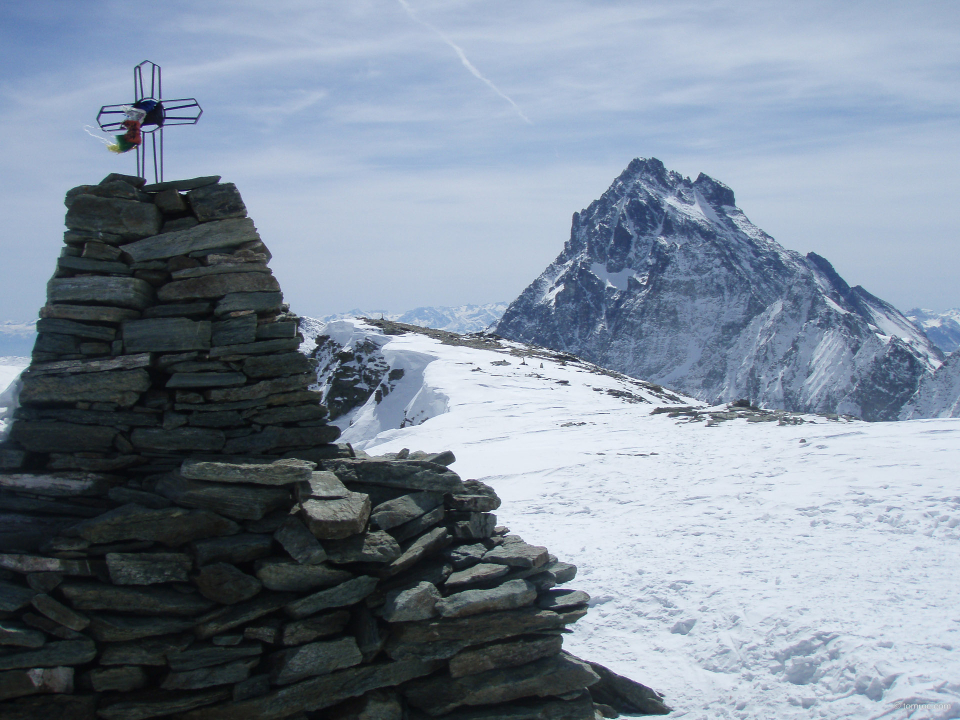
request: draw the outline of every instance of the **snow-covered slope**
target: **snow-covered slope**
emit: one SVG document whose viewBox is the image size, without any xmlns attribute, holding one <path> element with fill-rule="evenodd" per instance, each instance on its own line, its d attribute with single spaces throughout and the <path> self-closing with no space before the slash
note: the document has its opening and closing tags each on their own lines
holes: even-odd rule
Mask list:
<svg viewBox="0 0 960 720">
<path fill-rule="evenodd" d="M 383 355 L 409 368 L 388 398 L 398 397 L 397 407 L 372 399 L 345 421 L 345 438 L 372 454 L 409 450 L 452 450 L 458 458 L 453 470 L 493 485 L 505 502 L 497 512 L 500 523 L 581 568 L 572 586 L 591 593 L 591 609 L 564 646 L 665 693 L 674 716 L 692 720 L 739 719 L 918 720 L 960 716 L 960 613 L 960 503 L 955 475 L 960 455 L 960 419 L 873 423 L 785 415 L 781 426 L 775 413 L 719 412 L 554 352 L 536 351 L 482 337 L 455 338 L 409 333 L 377 337 Z M 429 408 L 418 424 L 398 427 L 414 408 Z"/>
<path fill-rule="evenodd" d="M 960 351 L 954 351 L 932 376 L 924 377 L 921 381 L 918 391 L 907 403 L 901 412 L 901 419 L 932 418 L 960 418 Z"/>
<path fill-rule="evenodd" d="M 381 310 L 364 311 L 357 309 L 342 313 L 318 317 L 314 320 L 320 324 L 339 320 L 363 317 L 379 318 L 407 324 L 459 333 L 481 332 L 500 319 L 509 304 L 504 301 L 479 305 L 471 304 L 453 307 L 421 307 L 401 313 L 393 313 Z"/>
<path fill-rule="evenodd" d="M 29 357 L 9 356 L 0 356 L 0 440 L 6 439 L 10 426 L 14 410 L 18 407 L 18 401 L 20 389 L 20 375 L 30 362 Z"/>
<path fill-rule="evenodd" d="M 898 310 L 859 287 L 849 287 L 825 259 L 812 253 L 805 257 L 781 247 L 737 209 L 732 189 L 702 174 L 694 182 L 666 169 L 658 159 L 636 159 L 600 198 L 573 218 L 571 236 L 558 258 L 510 305 L 494 331 L 505 337 L 567 351 L 616 370 L 663 384 L 711 403 L 746 397 L 769 408 L 853 414 L 871 420 L 895 419 L 924 376 L 939 366 L 943 354 Z"/>
<path fill-rule="evenodd" d="M 906 313 L 907 318 L 923 329 L 928 338 L 946 354 L 952 353 L 960 348 L 960 308 L 951 309 L 941 313 L 928 309 L 914 308 Z"/>
</svg>

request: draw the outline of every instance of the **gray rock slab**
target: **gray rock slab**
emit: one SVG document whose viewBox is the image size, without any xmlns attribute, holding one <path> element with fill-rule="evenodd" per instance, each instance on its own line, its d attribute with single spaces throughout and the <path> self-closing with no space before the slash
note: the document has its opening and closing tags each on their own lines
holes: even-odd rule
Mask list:
<svg viewBox="0 0 960 720">
<path fill-rule="evenodd" d="M 493 513 L 453 512 L 447 515 L 447 523 L 453 536 L 460 539 L 483 539 L 492 537 L 494 533 L 497 519 Z"/>
<path fill-rule="evenodd" d="M 269 323 L 263 323 L 257 326 L 257 338 L 261 339 L 292 338 L 296 336 L 298 328 L 298 322 L 294 321 L 280 321 Z"/>
<path fill-rule="evenodd" d="M 462 483 L 458 475 L 445 467 L 422 461 L 392 461 L 361 459 L 334 459 L 324 463 L 323 469 L 333 471 L 344 483 L 366 483 L 413 490 L 427 490 L 439 492 L 456 492 L 462 489 Z"/>
<path fill-rule="evenodd" d="M 82 665 L 93 660 L 97 653 L 96 644 L 92 641 L 85 638 L 81 640 L 47 642 L 42 648 L 0 654 L 0 670 L 11 670 L 21 668 L 34 668 Z"/>
<path fill-rule="evenodd" d="M 502 564 L 517 568 L 535 568 L 544 565 L 548 560 L 549 553 L 546 547 L 530 545 L 522 542 L 499 545 L 487 552 L 483 558 L 484 562 Z"/>
<path fill-rule="evenodd" d="M 400 557 L 393 561 L 384 571 L 387 576 L 394 575 L 407 569 L 418 563 L 423 559 L 439 552 L 450 543 L 452 539 L 445 528 L 436 528 L 408 544 Z"/>
<path fill-rule="evenodd" d="M 236 345 L 228 345 L 212 348 L 209 354 L 210 358 L 222 358 L 238 360 L 244 360 L 245 356 L 266 354 L 289 351 L 298 349 L 300 345 L 299 337 L 291 339 L 278 339 L 258 341 L 251 343 Z"/>
<path fill-rule="evenodd" d="M 261 273 L 232 273 L 191 278 L 169 282 L 157 290 L 157 298 L 163 302 L 185 301 L 220 298 L 233 293 L 272 292 L 280 292 L 279 282 L 272 275 Z"/>
<path fill-rule="evenodd" d="M 443 493 L 425 491 L 407 495 L 380 504 L 371 512 L 371 521 L 377 525 L 380 529 L 387 530 L 403 524 L 421 516 L 440 505 L 443 501 Z"/>
<path fill-rule="evenodd" d="M 224 483 L 244 483 L 279 486 L 311 480 L 316 463 L 292 459 L 286 459 L 264 464 L 241 464 L 191 460 L 184 461 L 180 469 L 180 473 L 184 478 Z"/>
<path fill-rule="evenodd" d="M 49 304 L 40 309 L 39 316 L 45 318 L 112 323 L 119 323 L 124 320 L 139 317 L 139 311 L 126 308 L 85 305 Z"/>
<path fill-rule="evenodd" d="M 0 612 L 14 612 L 23 608 L 29 605 L 34 597 L 38 594 L 37 591 L 12 583 L 5 582 L 0 579 Z"/>
<path fill-rule="evenodd" d="M 271 271 L 265 263 L 235 263 L 233 264 L 216 264 L 187 268 L 179 270 L 175 270 L 171 273 L 171 277 L 175 280 L 197 277 L 235 273 L 253 272 L 270 273 Z"/>
<path fill-rule="evenodd" d="M 284 608 L 285 612 L 293 619 L 300 619 L 330 608 L 345 607 L 360 602 L 375 590 L 377 583 L 377 578 L 370 576 L 360 576 L 347 581 L 335 587 L 317 592 L 289 603 Z"/>
<path fill-rule="evenodd" d="M 134 642 L 108 643 L 102 646 L 98 664 L 109 666 L 166 666 L 168 655 L 181 652 L 193 644 L 194 640 L 192 634 L 186 633 L 156 637 L 147 637 Z"/>
<path fill-rule="evenodd" d="M 249 659 L 232 662 L 228 664 L 188 671 L 168 673 L 160 683 L 161 690 L 194 690 L 241 682 L 249 677 L 251 671 L 258 663 L 259 659 Z"/>
<path fill-rule="evenodd" d="M 149 585 L 170 582 L 188 582 L 188 572 L 192 569 L 192 561 L 189 555 L 181 553 L 106 553 L 105 558 L 111 582 L 117 585 Z"/>
<path fill-rule="evenodd" d="M 283 301 L 282 292 L 240 292 L 228 294 L 218 301 L 214 313 L 217 317 L 226 315 L 230 313 L 242 311 L 251 311 L 255 313 L 262 314 L 279 310 Z"/>
<path fill-rule="evenodd" d="M 366 527 L 371 509 L 369 495 L 351 492 L 346 497 L 334 499 L 311 499 L 302 501 L 298 515 L 314 536 L 321 539 L 339 540 L 362 533 Z M 396 545 L 398 553 L 400 545 Z"/>
<path fill-rule="evenodd" d="M 89 618 L 72 610 L 48 595 L 44 594 L 38 594 L 31 601 L 32 606 L 40 613 L 51 620 L 76 632 L 83 630 L 91 623 Z"/>
<path fill-rule="evenodd" d="M 240 246 L 251 241 L 260 239 L 252 220 L 248 218 L 234 218 L 202 224 L 186 229 L 158 235 L 124 245 L 123 250 L 132 257 L 135 262 L 163 259 L 199 251 Z"/>
<path fill-rule="evenodd" d="M 45 644 L 46 638 L 45 634 L 37 630 L 32 629 L 19 622 L 12 620 L 0 620 L 0 645 L 28 648 L 37 648 L 41 647 Z"/>
<path fill-rule="evenodd" d="M 199 619 L 194 631 L 198 639 L 207 639 L 238 627 L 243 626 L 258 618 L 276 611 L 290 602 L 294 597 L 287 593 L 268 593 L 264 592 L 251 600 L 215 610 Z"/>
<path fill-rule="evenodd" d="M 150 354 L 139 354 L 93 360 L 73 360 L 44 363 L 35 363 L 30 366 L 27 372 L 26 376 L 53 375 L 64 375 L 82 373 L 100 373 L 112 370 L 126 370 L 149 367 L 151 361 Z"/>
<path fill-rule="evenodd" d="M 391 535 L 381 531 L 371 531 L 340 540 L 329 541 L 325 544 L 329 561 L 336 564 L 347 564 L 357 562 L 382 563 L 390 563 L 397 559 L 402 553 L 401 547 Z"/>
<path fill-rule="evenodd" d="M 172 317 L 168 318 L 153 318 L 123 321 L 122 332 L 125 351 L 129 353 L 156 352 L 181 352 L 208 349 L 211 345 L 211 323 L 207 321 L 195 321 L 181 317 Z"/>
<path fill-rule="evenodd" d="M 214 688 L 209 690 L 191 691 L 180 691 L 158 690 L 139 693 L 128 693 L 116 695 L 101 703 L 97 711 L 97 716 L 103 720 L 144 720 L 148 718 L 163 717 L 182 713 L 230 699 L 230 689 Z"/>
<path fill-rule="evenodd" d="M 225 403 L 262 398 L 270 395 L 304 389 L 316 380 L 303 375 L 265 380 L 239 388 L 223 389 L 216 389 L 208 391 L 206 395 L 208 401 L 216 403 Z"/>
<path fill-rule="evenodd" d="M 76 304 L 103 305 L 138 310 L 142 310 L 154 301 L 154 288 L 142 279 L 130 277 L 100 276 L 79 276 L 71 278 L 52 278 L 47 285 L 47 304 Z"/>
<path fill-rule="evenodd" d="M 37 422 L 33 423 L 21 422 L 14 424 L 9 437 L 24 449 L 31 452 L 100 452 L 112 450 L 117 433 L 116 428 L 56 422 Z"/>
<path fill-rule="evenodd" d="M 112 510 L 98 517 L 83 521 L 75 527 L 81 538 L 97 543 L 107 543 L 128 540 L 139 540 L 159 542 L 174 547 L 205 538 L 236 534 L 240 528 L 236 523 L 208 511 L 177 508 L 151 509 L 131 503 Z"/>
<path fill-rule="evenodd" d="M 452 590 L 458 590 L 471 585 L 488 582 L 504 576 L 509 573 L 509 566 L 487 563 L 481 563 L 468 568 L 452 573 L 447 579 L 444 584 L 445 589 Z"/>
<path fill-rule="evenodd" d="M 135 448 L 142 451 L 166 452 L 195 451 L 218 451 L 223 448 L 226 442 L 226 438 L 222 431 L 216 429 L 192 427 L 182 427 L 169 430 L 154 428 L 137 428 L 131 434 L 130 439 Z"/>
<path fill-rule="evenodd" d="M 118 616 L 95 614 L 91 614 L 91 623 L 87 631 L 99 642 L 120 643 L 136 641 L 139 646 L 142 638 L 150 638 L 178 633 L 188 630 L 194 626 L 194 620 L 182 617 L 157 617 Z M 142 662 L 140 664 L 153 664 Z"/>
<path fill-rule="evenodd" d="M 112 342 L 116 335 L 116 328 L 88 324 L 70 320 L 47 318 L 38 320 L 36 324 L 37 331 L 41 333 L 56 333 L 103 341 Z"/>
<path fill-rule="evenodd" d="M 291 515 L 287 517 L 274 534 L 274 538 L 298 563 L 306 565 L 315 565 L 326 560 L 326 553 L 316 538 L 297 517 Z"/>
<path fill-rule="evenodd" d="M 440 523 L 444 520 L 446 512 L 443 506 L 440 505 L 432 510 L 412 520 L 394 528 L 389 531 L 392 536 L 399 542 L 403 542 L 421 535 L 431 528 Z"/>
<path fill-rule="evenodd" d="M 314 370 L 316 363 L 298 351 L 252 357 L 243 362 L 243 372 L 250 378 L 264 378 L 277 377 L 295 374 L 307 373 Z"/>
<path fill-rule="evenodd" d="M 529 697 L 540 697 L 562 695 L 584 688 L 598 681 L 598 677 L 587 664 L 565 654 L 541 659 L 519 667 L 493 670 L 450 680 L 443 678 L 430 679 L 412 683 L 405 689 L 405 695 L 410 703 L 434 715 L 449 712 L 462 705 L 489 705 Z"/>
<path fill-rule="evenodd" d="M 157 193 L 154 198 L 154 204 L 166 215 L 186 214 L 190 210 L 184 198 L 175 188 L 168 188 Z"/>
<path fill-rule="evenodd" d="M 213 563 L 203 567 L 197 575 L 194 581 L 203 596 L 218 603 L 230 605 L 248 600 L 258 594 L 263 586 L 260 580 L 243 572 L 234 566 L 226 563 Z"/>
<path fill-rule="evenodd" d="M 467 647 L 532 633 L 558 630 L 587 614 L 582 609 L 567 613 L 558 613 L 533 607 L 526 607 L 518 609 L 451 619 L 444 618 L 420 622 L 397 624 L 391 628 L 391 637 L 386 646 L 386 652 L 391 658 L 398 659 L 409 657 L 432 659 L 449 658 Z"/>
<path fill-rule="evenodd" d="M 285 448 L 312 448 L 334 442 L 340 435 L 340 429 L 334 425 L 322 425 L 324 426 L 285 428 L 269 427 L 262 432 L 248 436 L 230 439 L 224 446 L 223 453 L 235 454 L 260 453 Z"/>
<path fill-rule="evenodd" d="M 131 275 L 133 271 L 129 266 L 122 262 L 116 262 L 80 257 L 65 256 L 58 258 L 57 269 L 78 272 L 86 272 L 97 273 L 107 275 Z"/>
<path fill-rule="evenodd" d="M 168 190 L 187 191 L 215 184 L 220 181 L 221 176 L 205 176 L 187 179 L 168 181 L 157 183 L 142 185 L 142 192 L 153 193 L 159 193 Z"/>
<path fill-rule="evenodd" d="M 126 667 L 95 668 L 88 672 L 86 676 L 90 685 L 95 692 L 130 692 L 146 686 L 148 679 L 146 674 L 142 668 L 134 666 Z"/>
<path fill-rule="evenodd" d="M 547 590 L 541 593 L 537 600 L 537 605 L 542 608 L 553 610 L 563 610 L 586 604 L 590 601 L 590 596 L 585 592 L 577 590 L 561 589 L 563 590 Z"/>
<path fill-rule="evenodd" d="M 192 547 L 199 567 L 210 563 L 223 562 L 235 564 L 253 561 L 269 556 L 271 552 L 273 543 L 270 535 L 251 533 L 245 533 L 226 537 L 203 540 L 193 543 Z"/>
<path fill-rule="evenodd" d="M 296 422 L 324 420 L 327 416 L 329 411 L 323 406 L 314 404 L 272 408 L 258 412 L 249 417 L 249 421 L 263 425 L 277 425 Z"/>
<path fill-rule="evenodd" d="M 251 314 L 213 322 L 212 344 L 216 346 L 244 344 L 256 342 L 257 336 L 257 318 L 255 314 Z"/>
<path fill-rule="evenodd" d="M 145 589 L 129 586 L 113 586 L 99 583 L 85 582 L 67 582 L 60 585 L 60 590 L 74 608 L 80 610 L 126 612 L 141 615 L 160 615 L 193 616 L 209 611 L 215 603 L 197 595 L 189 595 L 167 588 L 153 588 Z"/>
<path fill-rule="evenodd" d="M 145 369 L 131 369 L 106 372 L 82 373 L 63 375 L 30 375 L 24 378 L 19 401 L 21 405 L 48 403 L 104 402 L 110 402 L 125 406 L 132 405 L 150 386 L 150 377 Z"/>
<path fill-rule="evenodd" d="M 263 646 L 258 642 L 244 642 L 231 646 L 218 646 L 208 642 L 197 642 L 187 648 L 168 652 L 166 656 L 168 663 L 172 670 L 179 672 L 227 664 L 235 661 L 252 658 L 257 658 L 263 653 Z"/>
<path fill-rule="evenodd" d="M 39 668 L 28 670 L 16 670 L 0 673 L 0 701 L 37 694 L 72 693 L 74 688 L 74 668 L 57 667 L 55 668 Z"/>
<path fill-rule="evenodd" d="M 241 372 L 179 372 L 172 375 L 164 387 L 175 389 L 212 388 L 233 387 L 243 385 L 248 378 Z"/>
<path fill-rule="evenodd" d="M 284 624 L 280 632 L 280 642 L 285 646 L 293 646 L 311 642 L 319 638 L 337 634 L 345 629 L 351 618 L 351 612 L 344 610 L 323 614 Z"/>
<path fill-rule="evenodd" d="M 309 479 L 297 483 L 294 487 L 295 497 L 301 502 L 311 499 L 337 499 L 349 497 L 351 493 L 340 481 L 334 473 L 323 471 L 313 471 Z"/>
<path fill-rule="evenodd" d="M 291 505 L 292 499 L 290 491 L 282 487 L 268 487 L 260 485 L 215 483 L 193 480 L 182 477 L 179 473 L 168 473 L 160 478 L 154 491 L 181 506 L 208 510 L 230 518 L 241 520 L 258 520 L 271 511 Z"/>
<path fill-rule="evenodd" d="M 207 185 L 189 192 L 188 197 L 194 214 L 201 223 L 228 218 L 241 217 L 246 216 L 247 211 L 239 192 L 233 183 L 220 183 Z"/>
<path fill-rule="evenodd" d="M 282 720 L 293 717 L 299 712 L 320 710 L 338 704 L 349 698 L 361 696 L 375 689 L 398 686 L 412 679 L 433 673 L 440 667 L 440 663 L 414 660 L 386 663 L 349 668 L 306 680 L 281 688 L 261 697 L 214 707 L 198 709 L 184 715 L 183 720 Z"/>
<path fill-rule="evenodd" d="M 482 543 L 474 543 L 472 544 L 457 545 L 446 549 L 443 553 L 444 557 L 448 559 L 455 570 L 461 570 L 472 566 L 480 562 L 483 556 L 489 549 Z"/>
<path fill-rule="evenodd" d="M 596 663 L 588 663 L 591 668 L 599 677 L 599 681 L 590 686 L 590 694 L 595 702 L 604 704 L 621 713 L 649 715 L 665 715 L 673 711 L 663 702 L 663 696 L 650 688 L 613 672 L 604 666 Z"/>
<path fill-rule="evenodd" d="M 65 224 L 71 230 L 95 233 L 106 233 L 119 236 L 124 239 L 133 240 L 154 235 L 159 231 L 162 224 L 162 215 L 155 205 L 134 200 L 99 197 L 92 195 L 80 195 L 73 200 L 66 215 Z"/>
<path fill-rule="evenodd" d="M 144 309 L 141 315 L 144 318 L 177 317 L 192 317 L 207 316 L 212 309 L 212 305 L 207 302 L 196 302 L 194 303 L 173 303 L 162 305 L 155 305 Z"/>
<path fill-rule="evenodd" d="M 382 618 L 388 622 L 409 622 L 427 620 L 437 615 L 436 604 L 441 598 L 440 593 L 432 583 L 422 582 L 411 588 L 394 590 L 387 594 L 382 613 Z"/>
<path fill-rule="evenodd" d="M 106 494 L 112 483 L 117 481 L 111 476 L 93 473 L 71 472 L 57 472 L 53 473 L 19 473 L 0 475 L 0 489 L 58 498 L 94 497 Z"/>
<path fill-rule="evenodd" d="M 522 638 L 516 641 L 492 644 L 476 648 L 469 648 L 452 657 L 449 665 L 451 677 L 461 677 L 497 669 L 517 666 L 560 653 L 563 639 L 559 634 L 550 636 Z"/>
<path fill-rule="evenodd" d="M 314 642 L 280 651 L 269 656 L 271 682 L 277 685 L 287 685 L 313 676 L 325 674 L 359 664 L 363 658 L 355 640 L 352 636 L 335 640 Z"/>
<path fill-rule="evenodd" d="M 353 574 L 324 564 L 306 565 L 272 558 L 256 562 L 256 575 L 263 583 L 265 587 L 271 590 L 282 591 L 301 592 L 335 586 L 353 578 Z"/>
<path fill-rule="evenodd" d="M 56 694 L 22 698 L 4 708 L 5 712 L 4 720 L 90 720 L 95 717 L 97 696 L 92 694 L 72 695 Z"/>
<path fill-rule="evenodd" d="M 437 610 L 442 617 L 461 617 L 483 613 L 513 609 L 530 605 L 536 600 L 537 590 L 530 582 L 521 579 L 506 582 L 499 586 L 491 589 L 468 590 L 450 595 L 437 603 Z"/>
</svg>

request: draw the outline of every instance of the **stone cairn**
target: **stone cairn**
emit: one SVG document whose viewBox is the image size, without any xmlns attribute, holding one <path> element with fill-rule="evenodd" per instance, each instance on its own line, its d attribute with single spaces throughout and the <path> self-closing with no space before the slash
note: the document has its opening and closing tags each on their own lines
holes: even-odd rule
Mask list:
<svg viewBox="0 0 960 720">
<path fill-rule="evenodd" d="M 557 587 L 574 579 L 576 568 L 496 526 L 497 497 L 490 486 L 461 478 L 448 468 L 453 453 L 358 457 L 325 422 L 309 360 L 298 352 L 297 317 L 289 313 L 267 264 L 269 257 L 234 186 L 211 177 L 144 187 L 142 179 L 112 175 L 99 184 L 69 191 L 66 242 L 38 324 L 39 335 L 9 440 L 0 450 L 0 712 L 4 720 L 135 720 L 170 717 L 192 720 L 413 720 L 436 717 L 464 720 L 588 720 L 621 712 L 668 713 L 655 691 L 563 652 L 562 633 L 587 612 L 587 594 Z"/>
</svg>

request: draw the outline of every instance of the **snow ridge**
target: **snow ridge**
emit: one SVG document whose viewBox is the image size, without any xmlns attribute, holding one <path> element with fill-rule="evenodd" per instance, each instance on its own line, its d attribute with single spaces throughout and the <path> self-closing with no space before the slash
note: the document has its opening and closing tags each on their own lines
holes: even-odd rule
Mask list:
<svg viewBox="0 0 960 720">
<path fill-rule="evenodd" d="M 566 351 L 617 371 L 663 384 L 712 404 L 746 398 L 764 406 L 806 412 L 845 413 L 872 420 L 895 420 L 905 402 L 916 392 L 920 379 L 937 369 L 944 356 L 917 327 L 892 306 L 859 287 L 850 287 L 824 258 L 812 253 L 805 257 L 782 247 L 737 209 L 732 189 L 702 173 L 693 182 L 652 159 L 635 159 L 600 198 L 574 217 L 570 237 L 560 255 L 508 308 L 493 330 L 504 337 Z"/>
<path fill-rule="evenodd" d="M 929 309 L 915 308 L 906 312 L 906 317 L 912 322 L 923 329 L 928 338 L 946 354 L 954 353 L 960 346 L 960 308 L 954 308 L 941 313 Z"/>
</svg>

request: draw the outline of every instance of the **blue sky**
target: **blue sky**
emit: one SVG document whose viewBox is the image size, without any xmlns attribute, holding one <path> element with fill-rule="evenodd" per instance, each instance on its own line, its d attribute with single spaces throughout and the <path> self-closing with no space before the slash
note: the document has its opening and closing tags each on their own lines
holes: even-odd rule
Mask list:
<svg viewBox="0 0 960 720">
<path fill-rule="evenodd" d="M 416 307 L 511 300 L 558 254 L 569 233 L 570 216 L 598 197 L 633 157 L 658 157 L 670 168 L 694 177 L 701 171 L 732 186 L 746 215 L 788 248 L 826 256 L 846 279 L 905 309 L 919 305 L 941 310 L 960 305 L 960 161 L 960 5 L 954 2 L 690 0 L 617 1 L 507 0 L 303 0 L 136 3 L 62 0 L 0 5 L 0 285 L 0 319 L 34 319 L 62 243 L 62 194 L 72 186 L 97 182 L 110 171 L 133 172 L 133 155 L 114 156 L 84 132 L 102 104 L 125 102 L 132 96 L 132 66 L 147 58 L 162 65 L 167 97 L 197 97 L 205 111 L 199 125 L 167 131 L 166 179 L 218 173 L 238 185 L 268 247 L 286 297 L 300 314 L 323 314 L 358 307 L 400 311 Z"/>
</svg>

